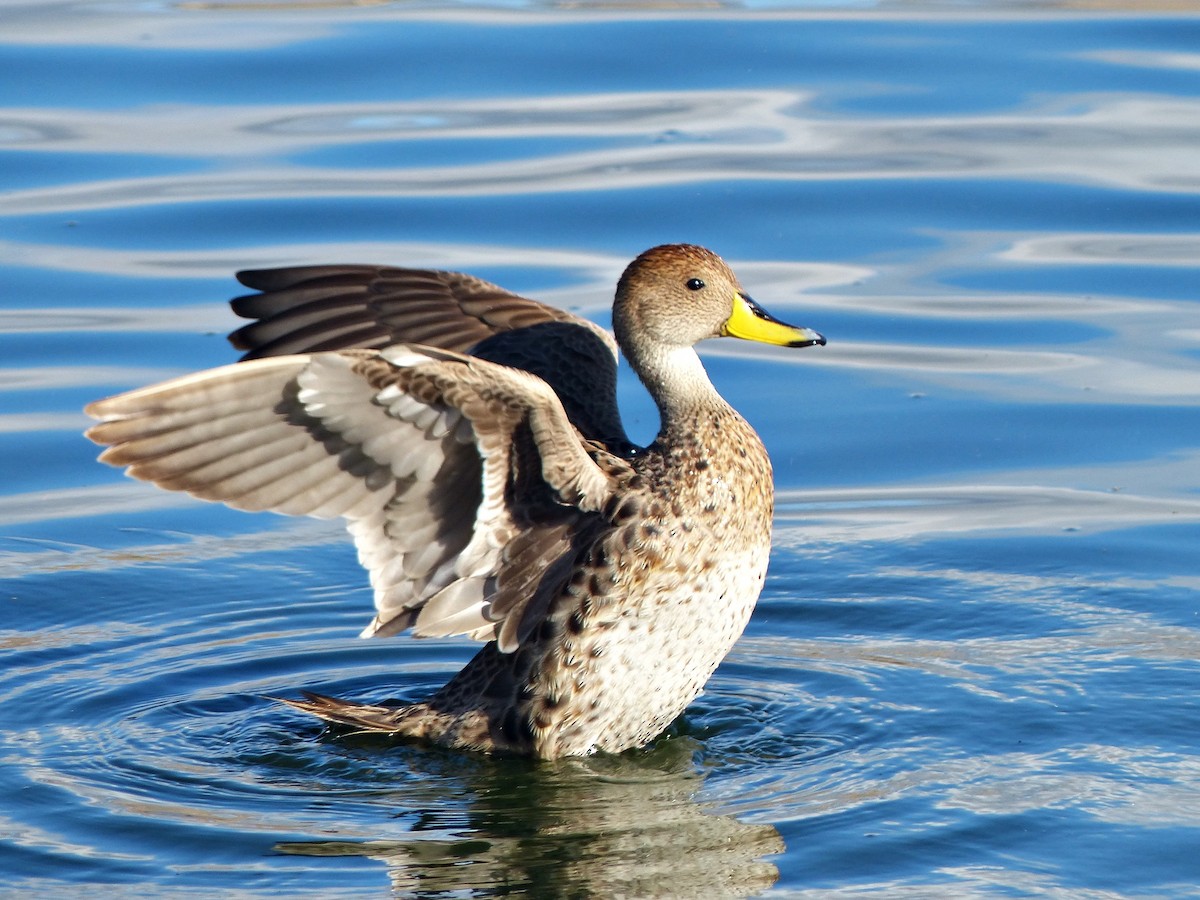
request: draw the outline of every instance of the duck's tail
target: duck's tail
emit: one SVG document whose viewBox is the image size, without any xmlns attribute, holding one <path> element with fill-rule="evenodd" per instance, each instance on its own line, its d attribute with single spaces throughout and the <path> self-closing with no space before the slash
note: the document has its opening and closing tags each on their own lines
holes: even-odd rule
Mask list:
<svg viewBox="0 0 1200 900">
<path fill-rule="evenodd" d="M 302 690 L 303 699 L 271 698 L 286 705 L 357 733 L 374 733 L 425 741 L 442 746 L 488 752 L 498 751 L 528 753 L 528 747 L 503 735 L 483 708 L 453 711 L 439 709 L 432 701 L 402 706 L 383 706 L 356 703 Z"/>
<path fill-rule="evenodd" d="M 328 722 L 349 727 L 357 731 L 392 734 L 403 734 L 409 732 L 404 726 L 405 720 L 411 717 L 411 712 L 416 710 L 416 706 L 400 707 L 388 707 L 355 703 L 308 691 L 302 691 L 304 699 L 269 698 L 318 717 Z"/>
</svg>

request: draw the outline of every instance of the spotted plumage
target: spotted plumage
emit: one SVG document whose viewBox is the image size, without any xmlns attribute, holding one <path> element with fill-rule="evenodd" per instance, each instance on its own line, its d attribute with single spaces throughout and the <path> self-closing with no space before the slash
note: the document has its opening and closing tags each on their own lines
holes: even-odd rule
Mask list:
<svg viewBox="0 0 1200 900">
<path fill-rule="evenodd" d="M 770 461 L 754 429 L 715 392 L 692 346 L 726 334 L 790 347 L 824 342 L 819 334 L 775 321 L 748 298 L 723 260 L 701 247 L 668 244 L 639 255 L 619 280 L 613 312 L 615 339 L 591 323 L 459 273 L 360 266 L 329 266 L 242 273 L 240 279 L 261 292 L 234 301 L 235 312 L 256 320 L 230 336 L 246 353 L 243 362 L 99 401 L 87 409 L 99 421 L 87 435 L 108 448 L 100 458 L 154 484 L 244 509 L 346 519 L 374 589 L 376 614 L 363 636 L 464 634 L 488 642 L 458 675 L 426 701 L 402 707 L 369 706 L 311 694 L 289 704 L 335 723 L 484 751 L 508 751 L 550 758 L 638 747 L 655 737 L 693 700 L 741 633 L 761 590 L 769 552 L 773 494 Z M 649 447 L 633 446 L 615 409 L 616 348 L 618 343 L 659 407 L 662 429 Z"/>
</svg>

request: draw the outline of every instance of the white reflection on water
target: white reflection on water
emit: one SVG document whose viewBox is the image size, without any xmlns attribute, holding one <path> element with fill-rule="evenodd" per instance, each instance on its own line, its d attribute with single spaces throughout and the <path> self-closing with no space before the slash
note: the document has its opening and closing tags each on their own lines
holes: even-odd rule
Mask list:
<svg viewBox="0 0 1200 900">
<path fill-rule="evenodd" d="M 279 549 L 349 541 L 341 522 L 307 519 L 284 519 L 274 516 L 246 516 L 246 523 L 252 530 L 229 537 L 184 534 L 176 535 L 184 544 L 155 542 L 114 551 L 89 546 L 27 540 L 18 542 L 55 552 L 0 552 L 0 568 L 8 564 L 24 572 L 93 569 L 105 570 L 120 565 L 148 562 L 197 561 Z M 194 508 L 198 501 L 184 494 L 148 489 L 143 485 L 124 480 L 118 483 L 0 495 L 0 520 L 10 525 L 43 522 L 56 519 L 83 519 L 118 514 L 134 517 L 147 512 L 177 508 Z"/>
<path fill-rule="evenodd" d="M 115 366 L 73 365 L 69 366 L 41 366 L 22 368 L 0 368 L 0 391 L 34 391 L 88 385 L 121 383 L 128 377 L 129 369 Z M 164 370 L 145 370 L 148 374 L 157 371 L 160 376 Z"/>
<path fill-rule="evenodd" d="M 900 487 L 873 486 L 857 489 L 786 491 L 778 494 L 775 546 L 797 549 L 828 543 L 902 539 L 936 534 L 979 535 L 1003 531 L 1051 534 L 1058 532 L 1093 532 L 1156 524 L 1200 523 L 1200 499 L 1175 496 L 1162 497 L 1115 490 L 1090 490 L 1054 486 L 1048 473 L 1023 473 L 1027 484 L 947 485 Z M 1193 456 L 1170 469 L 1194 477 L 1200 458 Z M 1074 470 L 1059 476 L 1079 480 L 1081 475 Z M 1047 480 L 1037 484 L 1038 474 Z"/>
<path fill-rule="evenodd" d="M 1158 13 L 1185 14 L 1195 8 L 1191 0 L 963 0 L 806 0 L 792 4 L 766 0 L 673 0 L 668 4 L 607 3 L 602 0 L 485 0 L 468 4 L 448 4 L 430 0 L 397 4 L 379 0 L 164 0 L 157 2 L 88 2 L 84 0 L 5 0 L 5 39 L 13 43 L 42 46 L 80 45 L 205 50 L 253 49 L 314 40 L 344 31 L 349 14 L 357 24 L 405 21 L 440 21 L 490 25 L 583 22 L 602 20 L 669 20 L 685 18 L 791 21 L 840 19 L 913 20 L 1045 21 L 1078 16 L 1081 10 L 1094 13 L 1131 13 L 1142 18 Z M 1128 51 L 1107 51 L 1090 56 L 1127 65 L 1189 69 L 1192 55 Z"/>
<path fill-rule="evenodd" d="M 1009 753 L 946 764 L 946 783 L 958 785 L 949 789 L 938 805 L 944 808 L 959 808 L 986 815 L 1015 815 L 1035 809 L 1080 808 L 1106 822 L 1145 827 L 1179 827 L 1200 825 L 1200 762 L 1196 758 L 1165 752 L 1154 746 L 1095 745 L 1064 748 L 1045 754 Z M 1080 763 L 1091 763 L 1084 772 L 1079 770 Z"/>
<path fill-rule="evenodd" d="M 198 154 L 246 157 L 245 167 L 230 164 L 223 171 L 79 182 L 4 192 L 2 213 L 11 216 L 184 202 L 327 196 L 474 196 L 625 189 L 722 180 L 849 180 L 945 178 L 1030 179 L 1176 193 L 1200 192 L 1200 99 L 1133 95 L 1060 95 L 1051 106 L 986 115 L 859 119 L 803 113 L 813 95 L 786 91 L 727 91 L 597 95 L 429 105 L 220 107 L 148 108 L 127 112 L 76 110 L 13 110 L 0 123 L 13 145 L 32 151 L 153 153 L 160 157 L 194 158 Z M 325 145 L 451 137 L 462 140 L 504 137 L 519 134 L 535 149 L 542 138 L 604 136 L 625 138 L 624 145 L 548 154 L 473 164 L 353 168 L 262 165 L 262 158 Z"/>
<path fill-rule="evenodd" d="M 230 295 L 242 290 L 231 278 L 238 268 L 354 261 L 471 271 L 517 265 L 524 269 L 547 269 L 570 281 L 571 287 L 537 291 L 538 299 L 575 310 L 609 309 L 617 279 L 629 258 L 588 250 L 490 244 L 418 242 L 326 242 L 313 244 L 243 245 L 234 250 L 171 250 L 71 247 L 0 240 L 0 265 L 40 267 L 50 270 L 138 278 L 219 278 Z M 834 263 L 778 260 L 736 261 L 743 280 L 757 295 L 782 297 L 854 284 L 871 276 L 874 270 L 863 266 Z M 161 314 L 181 323 L 177 330 L 206 329 L 219 325 L 218 316 L 234 321 L 223 302 L 161 311 L 141 308 L 127 311 L 89 307 L 78 314 L 101 317 L 102 323 L 117 315 L 145 316 L 149 330 L 155 330 Z M 26 310 L 1 311 L 0 334 L 9 320 L 22 329 L 35 328 L 37 320 L 46 316 L 46 309 L 38 307 Z M 54 318 L 64 311 L 54 307 Z"/>
<path fill-rule="evenodd" d="M 702 134 L 711 135 L 711 122 L 723 123 L 717 133 L 733 139 L 767 122 L 794 132 L 801 123 L 782 116 L 785 107 L 810 100 L 813 95 L 778 91 L 712 91 L 613 93 L 477 100 L 364 104 L 304 104 L 257 106 L 158 106 L 129 109 L 28 109 L 9 112 L 3 141 L 24 150 L 153 154 L 190 159 L 201 149 L 206 158 L 283 155 L 325 147 L 408 140 L 585 137 L 687 137 L 686 128 L 708 122 Z M 773 128 L 764 138 L 777 135 Z"/>
<path fill-rule="evenodd" d="M 1080 54 L 1080 58 L 1094 60 L 1108 64 L 1142 68 L 1164 69 L 1180 71 L 1200 71 L 1200 54 L 1192 53 L 1173 53 L 1144 50 L 1106 50 Z"/>
<path fill-rule="evenodd" d="M 14 434 L 47 431 L 69 431 L 76 432 L 85 425 L 87 419 L 78 413 L 36 412 L 9 414 L 0 413 L 0 434 Z"/>
<path fill-rule="evenodd" d="M 1109 233 L 1092 233 L 1038 235 L 1013 240 L 1011 247 L 999 253 L 997 258 L 1030 264 L 1105 265 L 1140 266 L 1171 266 L 1194 267 L 1200 265 L 1200 234 L 1117 234 Z"/>
<path fill-rule="evenodd" d="M 0 309 L 0 334 L 31 333 L 65 334 L 72 332 L 134 332 L 141 333 L 170 332 L 174 333 L 203 332 L 210 330 L 229 316 L 227 304 L 184 307 L 166 305 L 152 308 L 54 307 L 51 316 L 44 307 L 34 308 Z"/>
<path fill-rule="evenodd" d="M 1065 350 L 1015 350 L 986 345 L 966 348 L 908 343 L 875 343 L 832 340 L 826 351 L 801 358 L 785 350 L 746 348 L 717 342 L 704 348 L 706 355 L 770 359 L 773 365 L 834 367 L 873 370 L 893 379 L 899 374 L 907 385 L 939 385 L 993 399 L 1038 403 L 1101 404 L 1136 402 L 1141 404 L 1196 405 L 1200 396 L 1200 372 L 1191 358 L 1180 352 L 1196 348 L 1196 333 L 1176 326 L 1191 317 L 1192 310 L 1180 303 L 1177 317 L 1164 322 L 1156 318 L 1137 317 L 1105 338 Z"/>
</svg>

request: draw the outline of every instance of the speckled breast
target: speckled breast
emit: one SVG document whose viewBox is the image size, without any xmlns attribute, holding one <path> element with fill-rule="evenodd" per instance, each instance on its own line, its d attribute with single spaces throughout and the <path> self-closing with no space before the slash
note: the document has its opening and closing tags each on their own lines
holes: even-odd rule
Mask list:
<svg viewBox="0 0 1200 900">
<path fill-rule="evenodd" d="M 636 466 L 646 486 L 610 534 L 599 542 L 568 587 L 560 638 L 548 652 L 535 686 L 531 714 L 535 742 L 549 756 L 600 750 L 615 752 L 645 743 L 664 729 L 695 698 L 744 629 L 762 587 L 769 557 L 772 486 L 770 463 L 755 433 L 739 419 L 722 423 L 721 459 L 715 465 L 698 434 L 665 449 L 653 445 Z"/>
</svg>

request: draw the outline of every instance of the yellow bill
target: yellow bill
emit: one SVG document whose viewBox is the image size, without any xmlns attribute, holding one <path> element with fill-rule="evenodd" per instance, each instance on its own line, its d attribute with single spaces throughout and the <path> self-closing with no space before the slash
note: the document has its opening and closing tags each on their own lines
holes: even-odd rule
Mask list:
<svg viewBox="0 0 1200 900">
<path fill-rule="evenodd" d="M 732 313 L 722 327 L 721 335 L 781 346 L 800 347 L 826 344 L 825 338 L 817 332 L 810 329 L 788 325 L 773 317 L 746 294 L 739 292 L 735 294 Z"/>
</svg>

